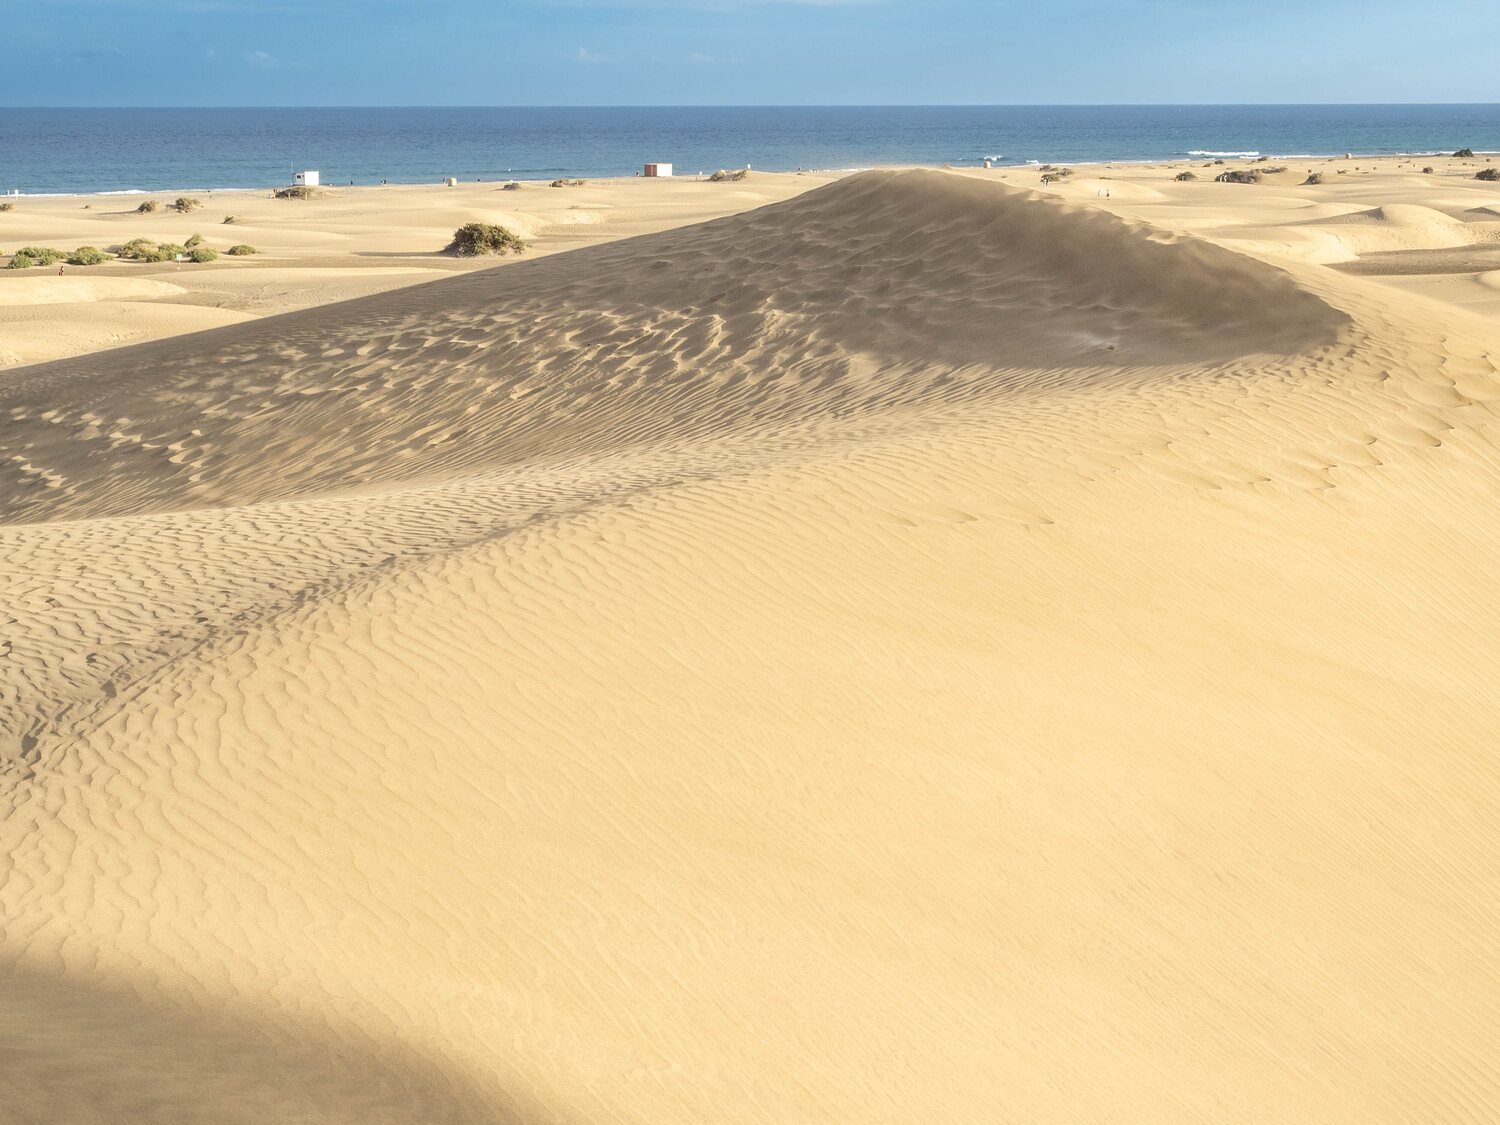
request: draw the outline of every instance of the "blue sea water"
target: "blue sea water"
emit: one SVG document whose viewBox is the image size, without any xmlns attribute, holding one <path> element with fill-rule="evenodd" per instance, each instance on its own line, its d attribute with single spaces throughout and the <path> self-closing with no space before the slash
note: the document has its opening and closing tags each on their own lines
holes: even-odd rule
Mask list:
<svg viewBox="0 0 1500 1125">
<path fill-rule="evenodd" d="M 1138 161 L 1232 154 L 1283 156 L 1448 152 L 1465 145 L 1479 151 L 1500 151 L 1500 105 L 1260 105 L 1254 106 L 662 107 L 246 108 L 0 109 L 0 191 L 27 194 L 270 186 L 288 183 L 293 169 L 318 168 L 325 183 L 431 182 L 447 176 L 481 180 L 630 175 L 646 161 L 673 162 L 681 174 L 750 165 L 763 170 L 840 169 L 904 163 L 973 163 L 990 156 L 1006 163 Z"/>
</svg>

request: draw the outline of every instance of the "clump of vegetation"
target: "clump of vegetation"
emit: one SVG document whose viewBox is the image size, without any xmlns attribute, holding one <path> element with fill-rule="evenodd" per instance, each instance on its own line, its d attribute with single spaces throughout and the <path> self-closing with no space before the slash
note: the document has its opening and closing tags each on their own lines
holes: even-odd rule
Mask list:
<svg viewBox="0 0 1500 1125">
<path fill-rule="evenodd" d="M 732 171 L 721 169 L 708 176 L 708 181 L 713 183 L 728 182 L 737 182 L 746 179 L 748 175 L 748 170 L 740 169 Z"/>
<path fill-rule="evenodd" d="M 190 249 L 199 245 L 204 241 L 203 237 L 200 233 L 195 233 L 186 240 L 184 246 Z"/>
<path fill-rule="evenodd" d="M 519 182 L 512 181 L 502 185 L 502 190 L 511 191 L 521 190 L 522 186 Z"/>
<path fill-rule="evenodd" d="M 186 213 L 194 211 L 202 206 L 201 201 L 196 198 L 183 196 L 185 197 L 178 197 L 174 202 L 173 207 L 178 211 L 182 213 Z"/>
<path fill-rule="evenodd" d="M 1216 182 L 1227 183 L 1252 184 L 1260 184 L 1263 180 L 1263 173 L 1257 169 L 1232 169 L 1219 174 L 1216 178 Z"/>
<path fill-rule="evenodd" d="M 1304 185 L 1319 185 L 1325 183 L 1325 178 L 1322 173 L 1312 172 L 1304 181 Z"/>
<path fill-rule="evenodd" d="M 229 247 L 226 253 L 231 256 L 247 256 L 256 254 L 257 250 L 252 246 L 242 243 Z"/>
<path fill-rule="evenodd" d="M 1212 161 L 1212 165 L 1223 165 L 1227 162 L 1223 159 L 1216 159 Z"/>
<path fill-rule="evenodd" d="M 1492 167 L 1487 167 L 1477 172 L 1474 179 L 1489 182 L 1495 182 L 1500 181 L 1500 169 Z"/>
<path fill-rule="evenodd" d="M 29 246 L 18 249 L 13 255 L 8 268 L 13 269 L 23 269 L 35 266 L 49 266 L 65 259 L 66 255 L 59 251 L 51 248 L 35 246 Z"/>
<path fill-rule="evenodd" d="M 274 193 L 274 198 L 279 199 L 302 200 L 308 200 L 320 197 L 324 194 L 319 188 L 307 185 L 294 185 L 288 187 L 276 189 Z"/>
<path fill-rule="evenodd" d="M 83 266 L 88 266 L 100 264 L 109 260 L 110 256 L 98 248 L 91 246 L 80 246 L 67 259 L 68 264 Z"/>
<path fill-rule="evenodd" d="M 1435 170 L 1433 166 L 1425 166 L 1421 169 L 1423 174 L 1434 174 Z"/>
<path fill-rule="evenodd" d="M 1194 172 L 1190 171 L 1181 171 L 1175 177 L 1176 182 L 1183 182 L 1196 181 L 1198 178 Z"/>
<path fill-rule="evenodd" d="M 161 206 L 160 202 L 156 200 L 145 200 L 136 209 L 137 213 L 144 214 L 154 213 L 160 210 Z"/>
<path fill-rule="evenodd" d="M 1454 158 L 1469 159 L 1474 158 L 1475 154 L 1473 150 L 1467 146 L 1456 151 L 1452 154 Z"/>
<path fill-rule="evenodd" d="M 218 251 L 209 247 L 200 245 L 192 248 L 189 252 L 190 259 L 195 263 L 204 263 L 217 260 L 219 256 Z"/>
<path fill-rule="evenodd" d="M 584 186 L 586 181 L 579 179 L 558 179 L 551 182 L 550 186 L 554 188 Z"/>
<path fill-rule="evenodd" d="M 476 222 L 464 225 L 455 232 L 453 239 L 446 248 L 446 252 L 461 256 L 474 256 L 496 254 L 521 253 L 527 245 L 518 235 L 504 227 Z"/>
<path fill-rule="evenodd" d="M 185 247 L 170 243 L 159 243 L 150 239 L 138 238 L 115 248 L 116 256 L 122 259 L 150 263 L 156 263 L 174 260 L 177 254 L 185 252 Z"/>
<path fill-rule="evenodd" d="M 1272 175 L 1284 173 L 1288 170 L 1286 166 L 1278 166 L 1274 167 L 1269 167 L 1258 170 L 1264 175 Z"/>
<path fill-rule="evenodd" d="M 222 221 L 222 225 L 236 224 L 240 221 L 237 215 L 226 215 Z"/>
<path fill-rule="evenodd" d="M 0 202 L 0 212 L 6 212 L 13 211 L 15 207 L 14 203 L 6 201 L 8 202 Z"/>
</svg>

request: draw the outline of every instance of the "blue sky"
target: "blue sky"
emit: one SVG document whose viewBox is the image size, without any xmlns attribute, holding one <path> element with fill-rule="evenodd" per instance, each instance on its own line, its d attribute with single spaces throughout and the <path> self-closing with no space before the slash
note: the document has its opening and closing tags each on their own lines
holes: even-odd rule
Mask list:
<svg viewBox="0 0 1500 1125">
<path fill-rule="evenodd" d="M 0 12 L 0 105 L 224 105 L 977 104 L 1496 101 L 1500 93 L 1482 44 L 1500 41 L 1500 3 L 1491 0 L 1004 0 L 39 0 L 7 0 Z"/>
</svg>

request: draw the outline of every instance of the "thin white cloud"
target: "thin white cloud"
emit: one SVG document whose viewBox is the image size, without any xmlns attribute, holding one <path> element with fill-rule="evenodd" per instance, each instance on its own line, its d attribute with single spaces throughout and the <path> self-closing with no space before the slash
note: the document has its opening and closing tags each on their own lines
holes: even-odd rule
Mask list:
<svg viewBox="0 0 1500 1125">
<path fill-rule="evenodd" d="M 271 53 L 258 49 L 244 51 L 244 60 L 252 66 L 271 68 L 277 66 L 277 59 Z"/>
</svg>

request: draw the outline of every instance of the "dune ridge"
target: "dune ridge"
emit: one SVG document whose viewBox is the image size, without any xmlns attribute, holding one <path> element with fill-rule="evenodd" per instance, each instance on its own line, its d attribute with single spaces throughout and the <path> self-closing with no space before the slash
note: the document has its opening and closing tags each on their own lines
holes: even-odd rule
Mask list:
<svg viewBox="0 0 1500 1125">
<path fill-rule="evenodd" d="M 1105 214 L 938 173 L 872 173 L 739 217 L 114 353 L 20 370 L 0 385 L 7 560 L 3 797 L 5 1017 L 115 1081 L 59 1096 L 53 1052 L 11 1051 L 18 1080 L 53 1118 L 181 1120 L 547 1121 L 980 1120 L 1430 1120 L 1481 1119 L 1500 1096 L 1484 1047 L 1498 1033 L 1486 941 L 1500 884 L 1499 781 L 1489 750 L 1500 541 L 1485 530 L 1497 461 L 1500 344 L 1486 321 L 1296 261 L 1278 266 Z M 148 1011 L 163 1045 L 122 1053 L 106 1029 Z"/>
</svg>

